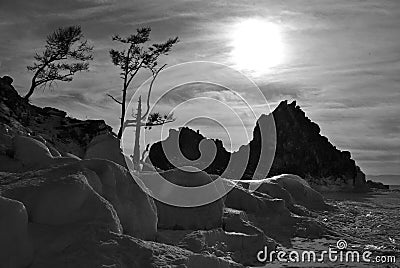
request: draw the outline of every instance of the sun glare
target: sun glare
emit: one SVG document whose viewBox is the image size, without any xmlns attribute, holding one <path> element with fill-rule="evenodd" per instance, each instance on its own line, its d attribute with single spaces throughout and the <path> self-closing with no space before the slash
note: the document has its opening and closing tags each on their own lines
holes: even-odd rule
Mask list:
<svg viewBox="0 0 400 268">
<path fill-rule="evenodd" d="M 239 69 L 251 71 L 257 74 L 261 74 L 269 71 L 272 67 L 276 66 L 282 62 L 284 57 L 284 46 L 281 34 L 280 27 L 276 24 L 257 19 L 251 19 L 238 23 L 234 28 L 232 39 L 232 58 L 235 64 Z"/>
</svg>

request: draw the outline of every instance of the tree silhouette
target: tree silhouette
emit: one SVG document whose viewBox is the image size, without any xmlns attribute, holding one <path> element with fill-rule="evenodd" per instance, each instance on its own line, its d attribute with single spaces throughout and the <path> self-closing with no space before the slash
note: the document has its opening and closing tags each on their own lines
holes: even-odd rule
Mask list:
<svg viewBox="0 0 400 268">
<path fill-rule="evenodd" d="M 124 49 L 120 50 L 111 49 L 110 54 L 113 64 L 117 66 L 121 69 L 120 77 L 123 81 L 123 84 L 121 94 L 121 100 L 109 94 L 106 94 L 121 106 L 121 110 L 120 125 L 118 133 L 118 138 L 121 138 L 124 128 L 126 127 L 125 116 L 126 111 L 127 91 L 132 81 L 141 69 L 151 71 L 153 78 L 149 90 L 147 103 L 148 109 L 151 89 L 158 74 L 165 66 L 158 67 L 158 61 L 159 57 L 167 54 L 178 41 L 178 37 L 170 38 L 166 42 L 149 45 L 146 44 L 150 41 L 150 36 L 151 28 L 138 28 L 135 33 L 126 37 L 120 37 L 118 34 L 111 39 L 118 42 L 125 46 Z M 149 109 L 143 116 L 139 116 L 138 120 L 144 120 L 148 114 Z M 139 123 L 138 125 L 139 131 L 143 124 Z M 138 113 L 140 114 L 141 110 L 142 109 L 138 109 Z"/>
<path fill-rule="evenodd" d="M 47 36 L 45 50 L 40 54 L 36 53 L 34 57 L 35 61 L 32 66 L 27 66 L 28 71 L 34 72 L 29 90 L 24 98 L 29 99 L 37 87 L 50 87 L 58 81 L 68 82 L 72 81 L 75 73 L 89 69 L 89 65 L 88 61 L 93 59 L 92 53 L 93 47 L 89 46 L 87 40 L 83 41 L 83 34 L 80 26 L 70 26 L 68 27 L 59 28 L 49 35 Z"/>
</svg>

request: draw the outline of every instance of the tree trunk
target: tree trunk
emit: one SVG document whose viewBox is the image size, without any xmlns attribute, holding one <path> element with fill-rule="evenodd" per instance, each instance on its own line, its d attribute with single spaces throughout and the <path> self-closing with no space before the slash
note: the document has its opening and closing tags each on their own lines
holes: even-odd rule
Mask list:
<svg viewBox="0 0 400 268">
<path fill-rule="evenodd" d="M 122 136 L 124 128 L 125 121 L 126 103 L 126 95 L 127 87 L 124 85 L 123 95 L 122 100 L 121 109 L 120 126 L 117 136 L 120 140 L 122 137 Z"/>
<path fill-rule="evenodd" d="M 134 169 L 138 171 L 141 171 L 140 166 L 140 140 L 141 120 L 141 97 L 139 97 L 137 112 L 136 119 L 135 139 L 134 146 L 133 155 L 133 159 Z"/>
<path fill-rule="evenodd" d="M 34 82 L 32 80 L 31 86 L 28 92 L 24 97 L 24 99 L 29 100 L 29 99 L 33 93 L 35 89 L 36 86 Z"/>
</svg>

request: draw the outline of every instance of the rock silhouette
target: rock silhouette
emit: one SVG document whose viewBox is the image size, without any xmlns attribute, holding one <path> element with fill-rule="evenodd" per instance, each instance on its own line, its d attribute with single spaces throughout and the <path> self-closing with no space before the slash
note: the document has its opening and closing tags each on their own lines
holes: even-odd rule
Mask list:
<svg viewBox="0 0 400 268">
<path fill-rule="evenodd" d="M 150 149 L 148 162 L 151 162 L 154 166 L 163 170 L 174 168 L 164 153 L 163 147 L 171 151 L 180 150 L 185 157 L 176 161 L 186 166 L 188 159 L 192 161 L 200 157 L 199 145 L 202 140 L 214 141 L 217 151 L 214 161 L 204 169 L 207 173 L 221 175 L 225 170 L 227 174 L 233 174 L 234 179 L 251 179 L 255 176 L 259 179 L 286 173 L 301 176 L 314 188 L 322 190 L 332 190 L 358 188 L 365 188 L 365 178 L 348 151 L 339 151 L 326 137 L 321 135 L 319 126 L 310 120 L 295 102 L 282 101 L 270 115 L 263 115 L 259 118 L 253 131 L 253 137 L 249 144 L 241 146 L 238 151 L 231 153 L 227 152 L 223 146 L 221 141 L 208 139 L 199 133 L 186 127 L 170 131 L 170 136 L 165 140 L 154 143 Z M 226 171 L 228 164 L 231 159 L 234 167 L 248 159 L 244 174 L 235 178 L 235 172 Z M 269 130 L 274 127 L 271 120 L 272 115 L 276 129 L 276 147 L 274 155 L 271 154 L 271 138 L 267 135 L 274 132 Z M 179 149 L 172 141 L 179 136 Z M 264 166 L 268 167 L 268 162 L 272 164 L 270 170 L 263 170 Z"/>
</svg>

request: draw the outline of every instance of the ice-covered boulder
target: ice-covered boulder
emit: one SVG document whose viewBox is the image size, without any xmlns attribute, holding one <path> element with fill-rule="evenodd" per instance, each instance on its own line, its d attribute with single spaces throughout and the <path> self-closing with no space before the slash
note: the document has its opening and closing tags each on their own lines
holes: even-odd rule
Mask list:
<svg viewBox="0 0 400 268">
<path fill-rule="evenodd" d="M 21 202 L 0 196 L 0 267 L 20 268 L 27 267 L 31 262 L 33 258 L 33 251 L 32 242 L 28 232 L 28 215 L 24 205 Z"/>
<path fill-rule="evenodd" d="M 97 179 L 100 183 L 100 188 L 99 193 L 112 204 L 117 212 L 125 233 L 140 238 L 150 239 L 154 237 L 157 229 L 157 209 L 152 198 L 136 183 L 140 182 L 139 178 L 133 178 L 131 174 L 123 167 L 111 161 L 100 159 L 91 159 L 89 160 L 83 160 L 71 166 L 82 166 L 94 172 Z"/>
<path fill-rule="evenodd" d="M 16 135 L 18 136 L 13 137 L 13 141 L 14 159 L 21 161 L 24 165 L 29 166 L 39 166 L 44 165 L 51 162 L 52 158 L 53 158 L 48 148 L 41 142 L 35 139 L 29 137 Z"/>
<path fill-rule="evenodd" d="M 53 166 L 76 162 L 77 159 L 70 157 L 61 157 L 59 153 L 55 148 L 51 147 L 50 146 L 51 150 L 39 139 L 26 136 L 16 135 L 12 138 L 12 149 L 13 159 L 21 163 L 23 170 L 33 170 L 37 170 Z M 22 170 L 15 170 L 15 172 L 21 172 Z"/>
<path fill-rule="evenodd" d="M 218 195 L 218 189 L 211 184 L 209 190 L 196 192 L 187 191 L 176 188 L 172 184 L 185 187 L 197 187 L 209 184 L 213 181 L 208 174 L 193 167 L 183 167 L 180 169 L 175 169 L 159 173 L 153 173 L 149 172 L 141 175 L 144 184 L 152 191 L 155 197 L 160 197 L 164 200 L 170 200 L 182 204 L 186 202 L 193 203 L 200 202 L 207 194 L 211 197 Z M 224 204 L 220 198 L 214 202 L 194 207 L 183 207 L 175 206 L 156 200 L 156 204 L 158 213 L 158 227 L 164 229 L 206 230 L 221 227 Z M 165 180 L 160 181 L 160 174 Z"/>
<path fill-rule="evenodd" d="M 114 135 L 110 133 L 105 133 L 94 137 L 88 145 L 85 152 L 84 159 L 91 159 L 96 158 L 109 160 L 114 162 L 124 167 L 127 167 L 123 153 L 120 147 L 120 140 Z"/>
<path fill-rule="evenodd" d="M 327 209 L 329 206 L 325 202 L 321 194 L 316 191 L 309 186 L 307 182 L 300 177 L 295 175 L 289 174 L 284 174 L 276 176 L 266 179 L 269 182 L 277 183 L 278 184 L 287 191 L 289 192 L 295 202 L 296 203 L 305 207 L 309 209 L 314 209 L 318 210 L 323 209 Z"/>
<path fill-rule="evenodd" d="M 12 199 L 17 200 L 24 204 L 27 210 L 30 222 L 34 223 L 58 226 L 68 224 L 84 222 L 100 222 L 108 226 L 109 230 L 116 232 L 122 231 L 118 217 L 114 209 L 109 202 L 97 193 L 89 183 L 90 171 L 78 166 L 69 165 L 20 174 L 12 174 L 2 178 L 2 184 L 1 188 L 3 196 Z"/>
<path fill-rule="evenodd" d="M 248 183 L 250 184 L 249 189 L 253 187 L 255 187 L 257 192 L 259 192 L 267 194 L 271 196 L 272 197 L 282 199 L 286 202 L 286 206 L 291 206 L 294 202 L 294 201 L 290 193 L 285 189 L 281 187 L 278 183 L 267 180 L 255 180 Z"/>
<path fill-rule="evenodd" d="M 284 200 L 272 197 L 268 195 L 256 192 L 252 192 L 238 184 L 230 191 L 229 191 L 225 197 L 225 205 L 230 208 L 244 211 L 249 214 L 253 214 L 258 216 L 275 217 L 285 217 L 291 215 L 285 204 Z M 232 184 L 233 182 L 226 180 L 226 184 Z"/>
</svg>

